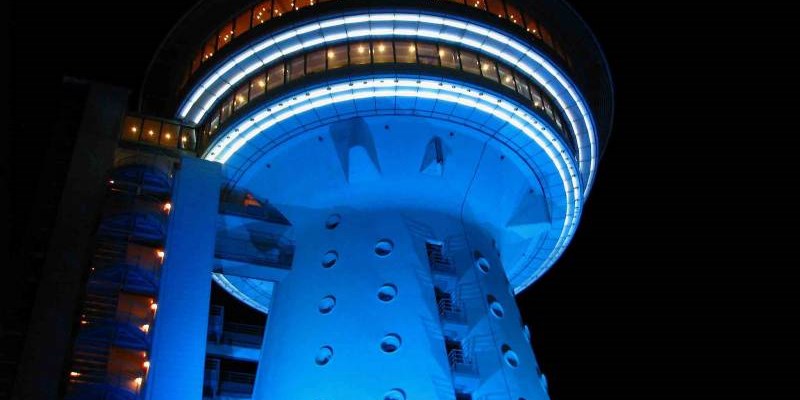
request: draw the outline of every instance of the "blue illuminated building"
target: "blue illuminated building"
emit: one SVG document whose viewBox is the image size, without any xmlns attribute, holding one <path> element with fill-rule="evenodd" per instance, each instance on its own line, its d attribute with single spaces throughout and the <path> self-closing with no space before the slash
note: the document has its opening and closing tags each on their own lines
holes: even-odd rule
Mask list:
<svg viewBox="0 0 800 400">
<path fill-rule="evenodd" d="M 95 201 L 81 200 L 98 212 L 97 224 L 72 236 L 89 252 L 69 270 L 81 278 L 62 281 L 80 302 L 41 301 L 76 319 L 42 322 L 31 341 L 52 343 L 29 350 L 21 375 L 37 369 L 39 378 L 21 378 L 19 387 L 32 398 L 105 399 L 163 399 L 240 398 L 294 400 L 548 399 L 547 383 L 530 345 L 530 332 L 522 321 L 514 298 L 557 262 L 577 229 L 610 130 L 614 99 L 607 64 L 589 28 L 563 0 L 369 1 L 205 1 L 196 5 L 172 30 L 152 61 L 136 112 L 127 111 L 127 92 L 93 84 L 85 98 L 96 117 L 83 125 L 78 136 L 100 156 L 85 184 L 97 193 Z M 266 318 L 265 327 L 236 324 L 212 298 L 213 284 Z M 36 364 L 45 351 L 65 353 L 61 363 Z"/>
</svg>

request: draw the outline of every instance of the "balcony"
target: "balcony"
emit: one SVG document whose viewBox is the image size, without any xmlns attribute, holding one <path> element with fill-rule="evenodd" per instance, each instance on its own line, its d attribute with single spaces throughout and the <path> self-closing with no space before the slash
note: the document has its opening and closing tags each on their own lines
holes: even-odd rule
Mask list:
<svg viewBox="0 0 800 400">
<path fill-rule="evenodd" d="M 248 361 L 259 361 L 264 332 L 264 326 L 229 322 L 224 321 L 224 309 L 222 306 L 212 305 L 210 310 L 208 331 L 207 354 L 230 359 Z"/>
<path fill-rule="evenodd" d="M 203 392 L 203 399 L 209 399 L 248 398 L 252 397 L 255 380 L 254 367 L 252 372 L 245 372 L 235 369 L 242 368 L 241 364 L 233 365 L 222 360 L 214 358 L 208 358 L 206 361 Z"/>
<path fill-rule="evenodd" d="M 237 236 L 224 232 L 219 232 L 216 241 L 215 258 L 265 266 L 273 266 L 287 268 L 291 266 L 294 254 L 294 244 L 281 235 L 277 234 L 258 232 L 247 232 L 248 237 Z"/>
<path fill-rule="evenodd" d="M 109 177 L 109 190 L 116 193 L 122 193 L 130 195 L 147 195 L 162 198 L 168 195 L 171 190 L 173 174 L 171 160 L 147 154 L 135 154 L 119 159 Z"/>
</svg>

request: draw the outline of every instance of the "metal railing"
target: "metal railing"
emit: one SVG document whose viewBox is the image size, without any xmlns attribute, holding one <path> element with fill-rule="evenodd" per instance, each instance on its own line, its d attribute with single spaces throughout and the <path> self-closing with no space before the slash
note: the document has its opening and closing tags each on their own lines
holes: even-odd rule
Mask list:
<svg viewBox="0 0 800 400">
<path fill-rule="evenodd" d="M 251 238 L 240 238 L 222 235 L 217 236 L 215 251 L 216 258 L 266 265 L 275 265 L 289 267 L 292 263 L 294 252 L 294 248 L 293 243 L 285 239 L 282 235 L 260 233 L 251 235 Z"/>
<path fill-rule="evenodd" d="M 463 349 L 451 349 L 448 353 L 448 361 L 452 370 L 457 373 L 473 374 L 477 374 L 477 369 L 475 364 L 472 359 Z"/>
<path fill-rule="evenodd" d="M 453 300 L 453 298 L 448 296 L 439 299 L 437 303 L 438 307 L 438 311 L 441 319 L 446 321 L 463 323 L 466 322 L 466 316 L 463 310 L 461 303 Z"/>
</svg>

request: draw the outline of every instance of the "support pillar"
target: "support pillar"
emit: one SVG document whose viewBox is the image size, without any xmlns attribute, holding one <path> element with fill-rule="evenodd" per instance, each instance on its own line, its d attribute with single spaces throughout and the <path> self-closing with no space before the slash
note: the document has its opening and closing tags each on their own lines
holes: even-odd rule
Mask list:
<svg viewBox="0 0 800 400">
<path fill-rule="evenodd" d="M 150 358 L 150 368 L 145 388 L 146 398 L 150 400 L 173 399 L 201 399 L 203 383 L 209 305 L 221 176 L 220 164 L 192 158 L 183 158 L 175 180 L 172 198 L 173 205 L 165 249 L 164 265 L 162 270 Z"/>
</svg>

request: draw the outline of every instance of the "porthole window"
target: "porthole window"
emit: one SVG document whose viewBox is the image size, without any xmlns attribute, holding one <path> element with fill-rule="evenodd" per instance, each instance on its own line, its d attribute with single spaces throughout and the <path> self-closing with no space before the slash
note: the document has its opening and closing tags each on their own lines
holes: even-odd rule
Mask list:
<svg viewBox="0 0 800 400">
<path fill-rule="evenodd" d="M 326 253 L 323 257 L 322 262 L 322 266 L 325 268 L 330 268 L 335 265 L 338 260 L 338 253 L 335 251 L 331 250 Z"/>
<path fill-rule="evenodd" d="M 387 334 L 382 340 L 380 346 L 381 350 L 386 353 L 393 353 L 397 351 L 400 347 L 402 342 L 400 336 L 396 334 Z"/>
<path fill-rule="evenodd" d="M 338 214 L 332 214 L 326 219 L 325 224 L 326 229 L 330 230 L 334 229 L 340 224 L 341 220 L 341 216 Z"/>
<path fill-rule="evenodd" d="M 475 262 L 476 267 L 484 274 L 489 272 L 490 268 L 490 264 L 488 260 L 487 259 L 483 257 L 479 257 Z"/>
<path fill-rule="evenodd" d="M 331 312 L 336 305 L 336 301 L 335 297 L 331 296 L 326 296 L 320 300 L 318 305 L 318 309 L 321 314 L 327 314 Z"/>
<path fill-rule="evenodd" d="M 384 302 L 390 302 L 396 297 L 397 293 L 397 286 L 390 284 L 384 284 L 379 290 L 377 295 L 380 300 Z"/>
<path fill-rule="evenodd" d="M 496 317 L 501 319 L 504 315 L 504 310 L 501 304 L 497 300 L 494 296 L 490 295 L 487 298 L 487 302 L 489 306 L 490 312 Z"/>
<path fill-rule="evenodd" d="M 393 248 L 393 244 L 390 240 L 386 239 L 382 239 L 377 242 L 374 249 L 376 255 L 380 257 L 386 257 L 392 252 Z"/>
<path fill-rule="evenodd" d="M 324 366 L 330 362 L 333 356 L 333 351 L 332 347 L 328 346 L 322 346 L 318 351 L 315 359 L 315 363 L 320 366 Z"/>
<path fill-rule="evenodd" d="M 505 343 L 501 348 L 504 360 L 509 367 L 516 368 L 519 364 L 519 360 L 517 354 Z"/>
<path fill-rule="evenodd" d="M 405 392 L 401 389 L 392 389 L 384 394 L 383 399 L 384 400 L 405 400 L 406 398 Z"/>
</svg>

